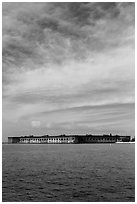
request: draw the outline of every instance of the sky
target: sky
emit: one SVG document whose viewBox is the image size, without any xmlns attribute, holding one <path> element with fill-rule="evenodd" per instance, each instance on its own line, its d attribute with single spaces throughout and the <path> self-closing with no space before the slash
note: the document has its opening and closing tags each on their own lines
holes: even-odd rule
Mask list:
<svg viewBox="0 0 137 204">
<path fill-rule="evenodd" d="M 115 134 L 130 135 L 134 136 L 135 132 L 135 50 L 134 46 L 135 42 L 135 30 L 134 26 L 135 10 L 135 4 L 131 3 L 105 2 L 106 3 L 92 2 L 61 2 L 31 3 L 6 2 L 2 4 L 3 13 L 2 24 L 2 81 L 2 123 L 3 141 L 6 141 L 8 136 L 56 134 L 105 134 L 110 133 Z"/>
</svg>

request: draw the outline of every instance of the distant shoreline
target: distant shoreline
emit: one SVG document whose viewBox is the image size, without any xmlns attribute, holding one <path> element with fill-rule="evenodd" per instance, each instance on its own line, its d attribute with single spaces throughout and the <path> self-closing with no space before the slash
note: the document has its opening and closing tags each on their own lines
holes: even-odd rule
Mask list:
<svg viewBox="0 0 137 204">
<path fill-rule="evenodd" d="M 135 142 L 117 142 L 115 143 L 77 143 L 79 144 L 83 144 L 81 145 L 86 144 L 84 145 L 89 144 L 87 145 L 91 144 L 90 145 L 92 144 L 95 145 L 96 144 L 100 144 L 98 145 L 103 144 L 103 145 L 106 144 L 135 144 Z M 46 144 L 44 143 L 14 143 L 2 142 L 2 145 L 6 144 L 11 145 L 15 144 L 16 146 L 16 144 L 19 145 L 42 145 L 40 144 L 44 145 Z M 56 144 L 54 143 L 45 143 L 48 145 L 51 145 L 49 144 L 54 145 Z M 67 143 L 62 143 L 64 144 L 61 143 L 56 143 L 58 145 L 60 144 L 62 145 Z M 76 145 L 75 143 L 71 143 L 73 146 L 73 144 Z"/>
</svg>

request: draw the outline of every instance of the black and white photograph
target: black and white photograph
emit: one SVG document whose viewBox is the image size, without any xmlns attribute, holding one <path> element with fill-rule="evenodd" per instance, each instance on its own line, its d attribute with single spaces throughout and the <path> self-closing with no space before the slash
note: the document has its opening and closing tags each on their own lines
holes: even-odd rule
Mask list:
<svg viewBox="0 0 137 204">
<path fill-rule="evenodd" d="M 135 2 L 57 2 L 31 2 L 3 2 L 2 7 L 2 202 L 127 202 L 135 202 Z"/>
</svg>

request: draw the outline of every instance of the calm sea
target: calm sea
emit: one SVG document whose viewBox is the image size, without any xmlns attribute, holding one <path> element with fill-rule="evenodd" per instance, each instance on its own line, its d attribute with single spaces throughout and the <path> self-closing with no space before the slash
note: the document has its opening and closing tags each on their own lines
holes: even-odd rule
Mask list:
<svg viewBox="0 0 137 204">
<path fill-rule="evenodd" d="M 102 202 L 113 202 L 122 201 L 126 202 L 130 201 L 135 202 L 135 144 L 93 144 L 51 145 L 45 144 L 29 145 L 7 145 L 9 144 L 3 146 L 3 184 L 2 193 L 3 201 L 12 202 L 33 202 L 31 201 L 40 202 L 46 202 L 50 201 L 55 202 L 69 201 Z"/>
</svg>

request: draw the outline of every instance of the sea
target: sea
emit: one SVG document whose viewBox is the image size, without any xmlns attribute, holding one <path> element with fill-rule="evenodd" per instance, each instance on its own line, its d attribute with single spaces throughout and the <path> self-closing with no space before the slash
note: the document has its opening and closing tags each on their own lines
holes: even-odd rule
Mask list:
<svg viewBox="0 0 137 204">
<path fill-rule="evenodd" d="M 135 202 L 135 144 L 124 144 L 3 144 L 2 161 L 2 201 L 5 202 Z"/>
</svg>

